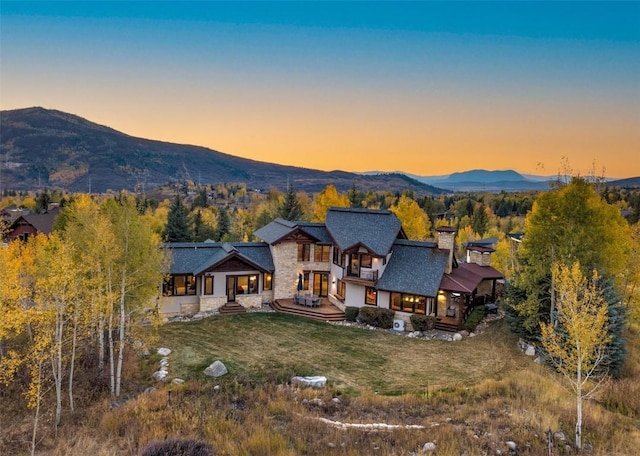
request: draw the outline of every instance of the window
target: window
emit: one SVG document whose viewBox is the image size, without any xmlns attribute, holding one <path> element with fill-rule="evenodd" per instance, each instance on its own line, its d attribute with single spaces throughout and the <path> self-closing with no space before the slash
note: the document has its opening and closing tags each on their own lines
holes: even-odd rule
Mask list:
<svg viewBox="0 0 640 456">
<path fill-rule="evenodd" d="M 377 290 L 373 288 L 369 287 L 366 287 L 365 292 L 365 304 L 370 305 L 377 305 Z"/>
<path fill-rule="evenodd" d="M 346 285 L 345 282 L 340 279 L 338 279 L 337 282 L 337 295 L 344 300 L 345 296 L 346 289 Z"/>
<path fill-rule="evenodd" d="M 367 254 L 365 254 L 360 256 L 360 263 L 361 267 L 370 268 L 372 267 L 372 256 Z"/>
<path fill-rule="evenodd" d="M 394 310 L 412 313 L 425 314 L 431 314 L 434 306 L 434 298 L 416 295 L 397 293 L 391 293 L 391 303 L 390 308 Z"/>
<path fill-rule="evenodd" d="M 263 276 L 263 289 L 266 290 L 272 290 L 272 285 L 273 275 L 270 273 L 264 273 Z"/>
<path fill-rule="evenodd" d="M 236 294 L 258 294 L 258 275 L 244 275 L 242 276 L 236 276 Z"/>
<path fill-rule="evenodd" d="M 204 279 L 204 295 L 213 295 L 213 291 L 214 277 L 212 276 L 205 276 Z"/>
<path fill-rule="evenodd" d="M 163 296 L 175 296 L 196 295 L 196 278 L 192 275 L 171 275 L 163 284 Z"/>
<path fill-rule="evenodd" d="M 310 244 L 298 244 L 298 250 L 297 261 L 310 261 Z"/>
<path fill-rule="evenodd" d="M 333 248 L 333 263 L 339 266 L 343 267 L 345 263 L 345 256 L 337 246 Z"/>
<path fill-rule="evenodd" d="M 310 273 L 309 271 L 305 271 L 304 273 L 303 271 L 303 290 L 309 290 L 309 285 Z"/>
<path fill-rule="evenodd" d="M 330 250 L 330 246 L 326 245 L 315 245 L 314 252 L 314 261 L 319 262 L 329 262 Z"/>
</svg>

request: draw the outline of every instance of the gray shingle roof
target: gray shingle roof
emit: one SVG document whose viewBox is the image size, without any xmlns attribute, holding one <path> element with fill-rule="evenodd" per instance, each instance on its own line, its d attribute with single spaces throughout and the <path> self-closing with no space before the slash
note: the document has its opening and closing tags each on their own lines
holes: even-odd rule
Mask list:
<svg viewBox="0 0 640 456">
<path fill-rule="evenodd" d="M 263 227 L 255 231 L 254 235 L 266 242 L 270 244 L 276 243 L 290 234 L 298 230 L 303 232 L 315 240 L 320 244 L 331 244 L 332 240 L 324 224 L 301 221 L 288 221 L 278 217 L 277 219 Z"/>
<path fill-rule="evenodd" d="M 169 273 L 174 274 L 200 274 L 207 269 L 233 257 L 239 258 L 253 265 L 259 270 L 270 272 L 274 272 L 274 264 L 268 244 L 259 242 L 246 243 L 242 242 L 230 243 L 218 243 L 204 242 L 202 243 L 167 243 L 164 247 L 170 250 L 172 255 L 172 261 Z"/>
<path fill-rule="evenodd" d="M 448 251 L 436 248 L 435 243 L 401 240 L 397 240 L 393 245 L 393 252 L 383 274 L 376 284 L 376 289 L 399 292 L 436 297 L 448 260 Z"/>
<path fill-rule="evenodd" d="M 375 255 L 384 256 L 389 252 L 395 240 L 399 238 L 405 238 L 399 219 L 392 212 L 384 210 L 377 210 L 346 208 L 330 208 L 327 213 L 326 224 L 327 229 L 335 242 L 342 251 L 361 245 L 365 247 Z"/>
</svg>

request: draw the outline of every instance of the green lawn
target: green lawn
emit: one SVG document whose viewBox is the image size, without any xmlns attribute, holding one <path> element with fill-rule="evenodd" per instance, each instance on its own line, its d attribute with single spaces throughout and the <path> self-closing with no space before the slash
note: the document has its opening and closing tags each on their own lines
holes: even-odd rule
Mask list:
<svg viewBox="0 0 640 456">
<path fill-rule="evenodd" d="M 202 369 L 217 359 L 223 360 L 232 375 L 242 375 L 263 380 L 283 381 L 294 375 L 325 375 L 336 388 L 355 393 L 376 390 L 382 394 L 424 391 L 426 387 L 433 389 L 462 384 L 472 385 L 486 378 L 497 378 L 509 371 L 520 369 L 527 361 L 516 347 L 516 341 L 506 328 L 505 322 L 497 322 L 481 335 L 458 342 L 433 341 L 403 337 L 384 331 L 374 331 L 334 325 L 276 313 L 251 313 L 241 315 L 217 316 L 199 321 L 167 324 L 159 329 L 159 344 L 174 350 L 170 357 L 170 376 L 188 379 L 203 378 Z"/>
</svg>

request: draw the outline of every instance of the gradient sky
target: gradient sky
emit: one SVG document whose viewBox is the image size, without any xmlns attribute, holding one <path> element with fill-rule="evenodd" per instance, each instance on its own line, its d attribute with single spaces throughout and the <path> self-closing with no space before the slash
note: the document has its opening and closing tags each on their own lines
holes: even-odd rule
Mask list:
<svg viewBox="0 0 640 456">
<path fill-rule="evenodd" d="M 472 169 L 515 169 L 521 173 L 556 174 L 567 160 L 574 172 L 604 174 L 611 177 L 640 176 L 640 2 L 496 2 L 447 3 L 321 2 L 282 3 L 260 2 L 2 2 L 0 8 L 0 109 L 40 106 L 67 111 L 135 136 L 206 146 L 229 154 L 276 163 L 320 169 L 402 171 L 422 175 L 437 175 Z"/>
</svg>

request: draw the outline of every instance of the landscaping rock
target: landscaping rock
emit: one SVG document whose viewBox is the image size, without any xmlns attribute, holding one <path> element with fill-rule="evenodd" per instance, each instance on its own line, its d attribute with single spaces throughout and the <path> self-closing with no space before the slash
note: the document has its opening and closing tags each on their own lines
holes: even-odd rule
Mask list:
<svg viewBox="0 0 640 456">
<path fill-rule="evenodd" d="M 309 377 L 293 376 L 290 383 L 304 386 L 308 386 L 316 388 L 326 387 L 327 378 L 323 376 L 307 376 Z"/>
<path fill-rule="evenodd" d="M 562 432 L 555 432 L 553 436 L 556 441 L 560 442 L 564 442 L 567 440 L 566 435 Z"/>
<path fill-rule="evenodd" d="M 423 452 L 431 452 L 436 450 L 436 444 L 433 442 L 426 442 L 423 447 Z"/>
<path fill-rule="evenodd" d="M 539 356 L 534 359 L 534 361 L 535 363 L 540 364 L 544 364 L 544 360 L 542 356 Z"/>
<path fill-rule="evenodd" d="M 166 378 L 168 374 L 167 371 L 163 370 L 160 370 L 153 373 L 152 376 L 153 379 L 159 382 L 163 382 L 166 381 Z"/>
<path fill-rule="evenodd" d="M 144 394 L 149 394 L 154 392 L 158 390 L 154 387 L 148 387 L 144 389 Z"/>
<path fill-rule="evenodd" d="M 452 341 L 461 341 L 463 338 L 462 334 L 458 333 L 455 333 L 452 337 Z"/>
<path fill-rule="evenodd" d="M 515 452 L 517 448 L 517 444 L 513 441 L 507 441 L 505 443 L 509 449 L 511 451 Z"/>
<path fill-rule="evenodd" d="M 220 385 L 215 385 L 213 389 L 216 393 L 220 391 Z"/>
<path fill-rule="evenodd" d="M 461 330 L 459 333 L 464 337 L 467 337 L 471 334 L 466 330 Z"/>
<path fill-rule="evenodd" d="M 158 354 L 164 357 L 168 356 L 172 353 L 171 349 L 167 348 L 158 348 L 157 351 Z"/>
<path fill-rule="evenodd" d="M 186 381 L 180 378 L 175 378 L 172 380 L 172 384 L 178 384 L 176 385 L 182 384 Z"/>
<path fill-rule="evenodd" d="M 532 357 L 535 356 L 536 352 L 535 350 L 535 346 L 531 345 L 528 345 L 525 351 L 525 354 Z"/>
<path fill-rule="evenodd" d="M 204 374 L 211 377 L 217 378 L 229 373 L 226 367 L 221 361 L 217 360 L 210 365 L 204 370 Z"/>
</svg>

